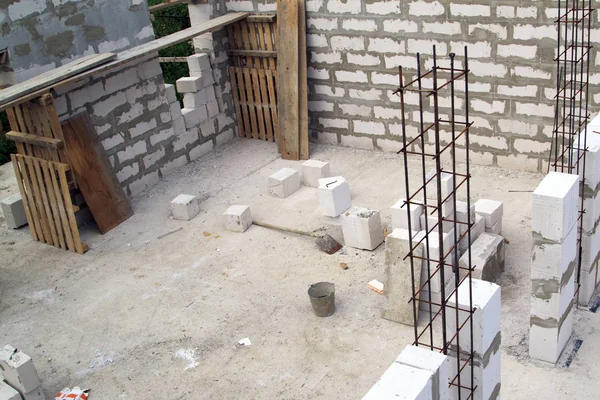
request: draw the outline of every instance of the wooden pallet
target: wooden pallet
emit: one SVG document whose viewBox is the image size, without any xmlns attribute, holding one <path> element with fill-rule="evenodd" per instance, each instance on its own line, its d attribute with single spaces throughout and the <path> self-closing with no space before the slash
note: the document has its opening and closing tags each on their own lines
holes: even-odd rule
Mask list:
<svg viewBox="0 0 600 400">
<path fill-rule="evenodd" d="M 17 180 L 22 197 L 26 215 L 33 239 L 60 248 L 73 251 L 81 254 L 88 250 L 88 246 L 81 241 L 75 217 L 76 207 L 72 204 L 67 177 L 67 172 L 70 168 L 68 164 L 45 160 L 35 157 L 18 154 L 11 156 Z"/>
<path fill-rule="evenodd" d="M 229 72 L 240 135 L 244 137 L 253 138 L 270 141 L 277 141 L 279 135 L 277 101 L 277 59 L 276 43 L 277 39 L 275 14 L 250 16 L 246 19 L 227 26 L 230 48 L 228 53 L 231 57 L 233 66 L 229 68 Z"/>
</svg>

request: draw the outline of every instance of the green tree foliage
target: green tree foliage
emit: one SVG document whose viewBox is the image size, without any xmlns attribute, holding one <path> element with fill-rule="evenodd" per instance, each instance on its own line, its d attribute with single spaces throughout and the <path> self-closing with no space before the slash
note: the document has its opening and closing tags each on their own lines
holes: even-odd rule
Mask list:
<svg viewBox="0 0 600 400">
<path fill-rule="evenodd" d="M 8 140 L 3 132 L 6 132 L 10 130 L 10 127 L 6 113 L 7 112 L 0 112 L 0 122 L 1 126 L 0 133 L 0 165 L 10 161 L 10 154 L 16 153 L 16 147 L 13 141 Z"/>
<path fill-rule="evenodd" d="M 168 7 L 153 13 L 154 17 L 153 26 L 156 38 L 159 38 L 182 30 L 191 27 L 190 22 L 187 4 L 180 4 L 174 6 Z M 161 63 L 165 83 L 174 84 L 177 79 L 185 76 L 189 76 L 189 71 L 187 63 Z M 194 54 L 194 50 L 191 41 L 187 41 L 170 47 L 160 51 L 158 56 L 165 57 L 185 57 Z M 149 0 L 149 5 L 161 4 L 161 0 Z"/>
</svg>

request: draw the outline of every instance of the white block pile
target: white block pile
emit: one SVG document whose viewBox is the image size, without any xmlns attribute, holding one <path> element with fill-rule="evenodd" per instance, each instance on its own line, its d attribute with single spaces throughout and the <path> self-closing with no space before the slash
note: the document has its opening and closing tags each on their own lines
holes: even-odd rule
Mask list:
<svg viewBox="0 0 600 400">
<path fill-rule="evenodd" d="M 0 349 L 0 367 L 4 381 L 0 381 L 0 399 L 5 400 L 44 400 L 45 398 L 37 372 L 31 357 L 7 344 L 4 348 Z"/>
<path fill-rule="evenodd" d="M 600 274 L 599 270 L 600 250 L 600 135 L 593 132 L 595 131 L 600 132 L 600 116 L 598 116 L 588 125 L 587 132 L 587 139 L 586 170 L 585 183 L 581 186 L 580 196 L 583 196 L 585 213 L 583 217 L 582 248 L 582 260 L 579 283 L 580 283 L 578 300 L 580 305 L 587 305 L 595 291 L 600 287 Z M 578 142 L 583 146 L 583 141 Z"/>
<path fill-rule="evenodd" d="M 176 81 L 178 92 L 184 93 L 183 101 L 184 107 L 181 111 L 185 121 L 187 130 L 202 124 L 218 115 L 219 111 L 214 88 L 214 81 L 213 74 L 208 54 L 203 53 L 190 56 L 187 60 L 190 73 L 190 77 L 183 77 Z"/>
<path fill-rule="evenodd" d="M 451 394 L 448 386 L 451 368 L 449 357 L 437 352 L 431 351 L 426 348 L 408 345 L 403 351 L 363 398 L 363 400 L 395 400 L 399 399 L 412 400 L 426 400 L 451 399 Z"/>
<path fill-rule="evenodd" d="M 472 297 L 472 305 L 475 310 L 472 316 L 473 324 L 474 382 L 477 387 L 474 393 L 474 400 L 481 400 L 496 399 L 500 397 L 501 379 L 501 290 L 498 285 L 473 278 L 470 292 L 467 280 L 458 288 L 458 307 L 460 308 L 458 321 L 459 327 L 465 322 L 469 315 L 468 311 L 470 307 L 469 297 Z M 460 331 L 459 340 L 461 360 L 464 354 L 471 351 L 470 340 L 470 323 L 466 322 Z M 450 357 L 452 369 L 450 379 L 457 375 L 457 348 L 456 338 L 451 345 Z M 448 335 L 454 335 L 457 329 L 457 322 L 455 317 L 449 317 L 446 321 Z M 467 365 L 461 374 L 461 380 L 471 381 L 471 368 Z M 453 307 L 457 305 L 455 296 L 451 296 L 448 304 Z M 468 393 L 463 392 L 462 398 L 467 398 Z M 449 312 L 455 313 L 455 309 L 449 307 Z"/>
<path fill-rule="evenodd" d="M 529 350 L 530 357 L 553 363 L 557 361 L 572 333 L 573 306 L 575 287 L 574 281 L 577 264 L 577 222 L 579 206 L 579 176 L 555 172 L 550 172 L 543 180 L 533 193 L 533 205 L 532 226 L 533 242 L 531 270 L 532 283 Z"/>
</svg>

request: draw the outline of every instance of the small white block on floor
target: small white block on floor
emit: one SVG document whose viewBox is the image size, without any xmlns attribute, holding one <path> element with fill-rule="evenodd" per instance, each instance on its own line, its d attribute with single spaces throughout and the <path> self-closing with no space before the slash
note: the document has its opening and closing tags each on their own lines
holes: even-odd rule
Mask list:
<svg viewBox="0 0 600 400">
<path fill-rule="evenodd" d="M 271 175 L 268 180 L 269 195 L 280 198 L 285 198 L 297 191 L 300 187 L 300 178 L 297 170 L 290 168 L 284 168 Z"/>
<path fill-rule="evenodd" d="M 349 187 L 345 179 L 340 176 L 332 177 L 319 179 L 318 194 L 320 208 L 323 215 L 331 217 L 337 217 L 352 206 L 351 197 Z"/>
<path fill-rule="evenodd" d="M 9 228 L 15 229 L 27 224 L 27 221 L 22 199 L 20 193 L 0 200 L 0 204 L 4 217 L 6 223 Z"/>
<path fill-rule="evenodd" d="M 405 203 L 407 199 L 400 199 L 390 208 L 392 220 L 392 229 L 409 229 L 408 224 L 409 219 L 410 219 L 412 231 L 420 231 L 422 228 L 420 219 L 423 213 L 423 206 L 410 203 L 410 208 Z M 408 213 L 408 207 L 410 210 L 410 218 Z"/>
<path fill-rule="evenodd" d="M 449 399 L 450 395 L 449 391 L 454 389 L 449 389 L 450 376 L 451 368 L 449 357 L 437 351 L 433 351 L 425 347 L 421 346 L 407 345 L 400 355 L 397 357 L 396 362 L 401 364 L 431 372 L 432 376 L 433 385 L 432 389 L 437 392 L 432 393 L 432 399 Z"/>
<path fill-rule="evenodd" d="M 373 210 L 362 207 L 356 207 L 354 206 L 341 214 L 341 221 L 342 229 L 345 245 L 350 247 L 367 250 L 373 250 L 379 246 L 383 241 L 384 237 L 380 214 L 379 210 Z"/>
<path fill-rule="evenodd" d="M 13 388 L 4 382 L 0 380 L 0 400 L 21 400 L 22 398 L 20 394 Z"/>
<path fill-rule="evenodd" d="M 202 77 L 182 77 L 176 81 L 177 91 L 181 93 L 192 93 L 196 92 L 200 90 L 204 87 L 203 84 Z"/>
<path fill-rule="evenodd" d="M 479 199 L 475 204 L 475 213 L 481 216 L 485 219 L 485 224 L 486 228 L 490 228 L 503 217 L 503 203 L 498 201 L 491 200 L 485 199 Z"/>
<path fill-rule="evenodd" d="M 534 234 L 550 240 L 561 242 L 576 224 L 579 208 L 579 179 L 578 175 L 555 172 L 550 172 L 542 181 L 535 190 L 532 197 L 532 230 Z"/>
<path fill-rule="evenodd" d="M 303 182 L 305 186 L 312 187 L 318 187 L 320 179 L 330 177 L 330 165 L 329 163 L 316 160 L 307 160 L 302 164 L 302 168 Z"/>
<path fill-rule="evenodd" d="M 362 400 L 431 400 L 433 387 L 433 374 L 429 371 L 408 366 L 394 361 L 390 366 L 376 383 L 363 398 Z"/>
<path fill-rule="evenodd" d="M 187 221 L 190 220 L 198 214 L 200 210 L 199 205 L 199 201 L 196 196 L 184 194 L 179 194 L 171 203 L 171 208 L 172 214 L 174 219 Z"/>
<path fill-rule="evenodd" d="M 245 205 L 231 205 L 224 213 L 225 227 L 228 231 L 237 232 L 245 232 L 252 224 L 252 218 L 251 214 L 250 207 Z"/>
<path fill-rule="evenodd" d="M 0 350 L 0 368 L 6 382 L 21 393 L 27 393 L 36 389 L 41 383 L 32 359 L 27 355 L 21 351 L 19 351 L 12 346 L 7 345 Z"/>
</svg>

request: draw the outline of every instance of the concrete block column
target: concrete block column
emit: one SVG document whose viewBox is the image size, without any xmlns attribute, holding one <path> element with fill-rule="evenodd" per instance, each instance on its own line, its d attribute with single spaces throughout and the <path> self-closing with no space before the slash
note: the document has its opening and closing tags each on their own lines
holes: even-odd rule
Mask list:
<svg viewBox="0 0 600 400">
<path fill-rule="evenodd" d="M 579 207 L 579 176 L 551 171 L 544 179 L 533 193 L 533 204 L 532 227 L 534 242 L 532 252 L 531 275 L 532 283 L 529 352 L 532 358 L 554 363 L 558 360 L 572 332 L 572 308 L 575 290 L 575 272 L 577 265 L 577 219 Z"/>
<path fill-rule="evenodd" d="M 587 142 L 586 167 L 585 182 L 581 185 L 580 198 L 583 197 L 584 207 L 586 211 L 583 217 L 582 248 L 582 262 L 579 283 L 580 284 L 578 300 L 580 305 L 587 305 L 591 299 L 592 295 L 598 288 L 600 284 L 600 276 L 598 267 L 600 256 L 600 155 L 600 136 L 593 131 L 600 131 L 600 121 L 597 117 L 587 128 Z"/>
<path fill-rule="evenodd" d="M 425 347 L 419 347 L 412 345 L 408 345 L 397 358 L 395 362 L 418 369 L 428 371 L 432 373 L 432 390 L 431 399 L 436 400 L 445 400 L 452 399 L 451 390 L 448 385 L 451 373 L 451 361 L 449 357 L 439 352 L 431 350 Z"/>
<path fill-rule="evenodd" d="M 474 400 L 498 399 L 501 386 L 501 353 L 500 349 L 501 341 L 501 288 L 496 284 L 476 279 L 472 279 L 471 293 L 472 297 L 472 305 L 475 310 L 472 316 L 473 333 L 474 371 L 474 384 L 478 386 L 473 395 Z M 458 302 L 455 296 L 450 297 L 448 305 L 453 307 L 457 305 L 460 309 L 465 310 L 469 309 L 469 284 L 466 280 L 458 289 Z M 466 360 L 465 353 L 470 351 L 470 322 L 467 322 L 460 331 L 458 343 L 460 344 L 460 358 Z M 458 369 L 456 357 L 457 357 L 456 338 L 450 348 L 452 372 L 449 379 L 453 380 Z M 461 374 L 461 386 L 470 386 L 471 374 L 471 368 L 467 365 Z M 457 328 L 457 319 L 451 316 L 446 321 L 448 334 L 453 335 Z M 469 313 L 465 311 L 459 311 L 458 327 L 462 325 L 467 320 Z M 454 313 L 454 308 L 448 308 L 449 312 Z M 468 394 L 463 392 L 462 398 L 466 398 Z M 455 386 L 453 390 L 456 394 L 457 390 Z"/>
</svg>

